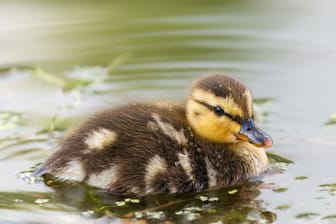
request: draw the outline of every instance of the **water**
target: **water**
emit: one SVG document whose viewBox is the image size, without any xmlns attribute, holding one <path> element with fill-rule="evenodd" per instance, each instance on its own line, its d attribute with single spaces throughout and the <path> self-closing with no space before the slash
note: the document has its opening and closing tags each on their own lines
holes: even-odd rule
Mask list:
<svg viewBox="0 0 336 224">
<path fill-rule="evenodd" d="M 335 223 L 336 212 L 334 160 L 336 153 L 335 126 L 325 124 L 336 110 L 334 85 L 336 68 L 336 19 L 334 1 L 206 1 L 135 2 L 131 1 L 73 2 L 62 1 L 46 2 L 37 0 L 21 2 L 15 1 L 0 1 L 0 61 L 1 65 L 0 86 L 0 175 L 2 179 L 0 187 L 0 223 L 104 223 L 133 220 L 155 222 L 165 221 L 182 222 L 196 220 L 202 223 L 263 223 L 267 222 L 286 223 Z M 180 197 L 168 196 L 127 199 L 106 194 L 99 190 L 80 185 L 49 187 L 42 183 L 28 184 L 20 173 L 45 160 L 54 150 L 65 131 L 70 129 L 94 112 L 127 101 L 164 99 L 183 99 L 191 80 L 210 70 L 225 70 L 244 82 L 250 88 L 257 99 L 268 99 L 256 105 L 260 127 L 272 135 L 275 144 L 269 151 L 294 161 L 294 164 L 280 163 L 281 159 L 277 159 L 275 165 L 280 171 L 238 187 Z"/>
</svg>

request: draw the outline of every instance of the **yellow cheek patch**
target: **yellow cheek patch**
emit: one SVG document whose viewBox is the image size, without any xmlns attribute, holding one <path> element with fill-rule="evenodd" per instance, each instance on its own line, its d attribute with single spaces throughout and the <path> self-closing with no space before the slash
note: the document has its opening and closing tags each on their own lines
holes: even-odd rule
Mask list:
<svg viewBox="0 0 336 224">
<path fill-rule="evenodd" d="M 235 135 L 240 131 L 240 125 L 225 116 L 219 117 L 214 114 L 214 113 L 204 106 L 194 101 L 189 100 L 187 104 L 187 116 L 189 124 L 198 135 L 206 139 L 213 141 L 213 142 L 224 143 L 236 142 L 237 140 Z"/>
<path fill-rule="evenodd" d="M 231 142 L 235 142 L 237 141 L 236 137 L 236 133 L 238 133 L 240 129 L 240 125 L 239 125 L 235 122 L 231 121 L 230 119 L 226 117 L 222 117 L 220 122 L 219 123 L 218 118 L 216 115 L 212 115 L 200 121 L 198 131 L 200 135 L 206 138 L 215 142 L 226 143 Z"/>
<path fill-rule="evenodd" d="M 196 100 L 204 102 L 212 106 L 219 106 L 223 108 L 225 112 L 233 116 L 236 116 L 243 117 L 243 112 L 240 106 L 234 102 L 233 98 L 231 97 L 227 97 L 225 98 L 216 96 L 213 94 L 206 91 L 200 90 L 202 89 L 196 89 L 198 90 L 194 90 L 192 94 L 192 98 L 196 99 Z"/>
</svg>

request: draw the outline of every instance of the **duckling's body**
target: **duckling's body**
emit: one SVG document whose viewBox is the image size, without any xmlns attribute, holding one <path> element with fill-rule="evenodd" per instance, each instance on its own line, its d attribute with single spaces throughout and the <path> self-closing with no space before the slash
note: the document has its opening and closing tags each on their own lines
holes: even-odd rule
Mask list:
<svg viewBox="0 0 336 224">
<path fill-rule="evenodd" d="M 207 133 L 213 131 L 203 119 L 207 119 L 211 122 L 221 123 L 227 125 L 230 120 L 234 119 L 236 123 L 249 119 L 253 116 L 252 109 L 245 110 L 234 108 L 224 110 L 238 113 L 229 115 L 215 114 L 212 118 L 208 113 L 209 108 L 212 102 L 203 102 L 204 98 L 197 96 L 201 92 L 212 94 L 206 87 L 199 87 L 195 84 L 186 106 L 163 102 L 150 104 L 145 103 L 131 104 L 102 112 L 86 122 L 60 144 L 60 149 L 47 160 L 37 173 L 41 174 L 48 173 L 61 180 L 79 181 L 108 190 L 112 193 L 142 195 L 162 193 L 185 193 L 216 189 L 240 183 L 265 171 L 267 164 L 267 158 L 264 150 L 256 147 L 245 139 L 242 141 L 237 138 L 233 140 L 229 130 L 233 124 L 225 128 L 223 132 L 218 125 L 216 133 Z M 213 79 L 222 85 L 229 80 L 233 82 L 240 82 L 218 73 Z M 258 146 L 270 146 L 269 137 L 265 135 L 263 140 L 254 142 Z M 222 99 L 231 99 L 226 106 L 238 103 L 234 95 L 229 94 Z M 218 133 L 228 136 L 223 143 Z M 242 130 L 241 125 L 232 130 Z M 252 104 L 248 98 L 244 104 Z M 245 105 L 245 109 L 253 105 Z M 222 120 L 215 121 L 216 117 Z M 220 101 L 215 103 L 220 106 Z M 210 95 L 209 101 L 213 100 Z"/>
</svg>

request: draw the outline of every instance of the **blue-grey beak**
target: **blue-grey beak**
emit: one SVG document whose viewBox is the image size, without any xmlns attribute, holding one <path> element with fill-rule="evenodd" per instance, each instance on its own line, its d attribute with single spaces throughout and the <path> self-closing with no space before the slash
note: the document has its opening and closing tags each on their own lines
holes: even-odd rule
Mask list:
<svg viewBox="0 0 336 224">
<path fill-rule="evenodd" d="M 246 119 L 242 124 L 241 129 L 238 135 L 237 134 L 237 138 L 243 141 L 246 141 L 258 147 L 262 147 L 267 148 L 272 146 L 273 145 L 273 141 L 271 137 L 267 134 L 255 126 L 254 121 L 251 119 Z"/>
</svg>

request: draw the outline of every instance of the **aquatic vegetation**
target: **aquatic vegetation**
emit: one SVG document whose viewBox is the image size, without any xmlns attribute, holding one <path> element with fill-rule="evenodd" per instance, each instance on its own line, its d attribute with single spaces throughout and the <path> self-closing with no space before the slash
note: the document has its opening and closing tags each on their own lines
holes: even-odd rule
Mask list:
<svg viewBox="0 0 336 224">
<path fill-rule="evenodd" d="M 47 134 L 58 131 L 59 132 L 63 132 L 69 129 L 71 125 L 77 121 L 79 119 L 75 117 L 71 117 L 61 118 L 60 116 L 56 115 L 52 117 L 49 122 L 45 122 L 45 127 L 41 127 L 43 128 L 35 133 L 38 135 Z"/>
<path fill-rule="evenodd" d="M 217 197 L 210 197 L 202 195 L 199 196 L 199 200 L 201 200 L 203 202 L 210 202 L 217 201 L 220 199 Z"/>
<path fill-rule="evenodd" d="M 329 120 L 324 124 L 327 125 L 335 125 L 336 123 L 336 113 L 332 114 L 331 113 Z"/>
<path fill-rule="evenodd" d="M 54 203 L 52 199 L 52 193 L 38 192 L 30 192 L 26 191 L 28 192 L 0 192 L 0 208 L 4 209 L 19 210 L 28 210 L 41 209 L 59 211 L 68 211 L 73 210 L 75 209 L 70 209 L 65 206 L 61 204 Z"/>
<path fill-rule="evenodd" d="M 17 126 L 22 125 L 24 121 L 23 119 L 23 115 L 21 113 L 17 112 L 11 112 L 5 111 L 7 112 L 1 112 L 0 110 L 0 131 L 3 130 L 13 128 Z"/>
<path fill-rule="evenodd" d="M 279 193 L 285 192 L 289 189 L 285 187 L 281 187 L 279 188 L 273 189 L 273 191 Z"/>
<path fill-rule="evenodd" d="M 304 180 L 308 178 L 309 177 L 303 176 L 297 176 L 296 178 L 295 176 L 295 180 Z"/>
<path fill-rule="evenodd" d="M 274 173 L 280 173 L 286 171 L 289 165 L 294 163 L 295 162 L 285 157 L 269 151 L 267 153 L 266 151 L 267 157 L 268 157 L 271 169 L 269 172 Z"/>
<path fill-rule="evenodd" d="M 303 212 L 305 213 L 300 213 L 295 216 L 297 219 L 309 219 L 313 218 L 317 216 L 319 216 L 319 214 L 311 212 Z"/>
<path fill-rule="evenodd" d="M 120 201 L 116 201 L 115 204 L 120 207 L 125 206 L 130 203 L 136 204 L 140 203 L 140 199 L 136 199 L 135 197 L 135 199 L 131 198 L 125 198 L 124 200 Z"/>
<path fill-rule="evenodd" d="M 238 189 L 235 189 L 228 191 L 228 194 L 232 195 L 238 192 Z"/>
<path fill-rule="evenodd" d="M 287 204 L 283 204 L 285 205 L 280 205 L 276 207 L 276 209 L 281 210 L 286 210 L 291 208 L 291 206 Z"/>
<path fill-rule="evenodd" d="M 330 183 L 326 184 L 323 184 L 319 185 L 319 191 L 326 192 L 327 192 L 332 195 L 335 195 L 336 191 L 336 183 Z"/>
<path fill-rule="evenodd" d="M 170 221 L 204 221 L 210 223 L 223 223 L 240 221 L 253 222 L 265 220 L 264 222 L 274 222 L 276 216 L 273 212 L 267 211 L 261 206 L 262 202 L 257 199 L 259 192 L 258 188 L 259 180 L 245 185 L 213 192 L 209 194 L 201 194 L 194 196 L 188 196 L 180 198 L 174 198 L 170 196 L 165 196 L 145 198 L 122 198 L 105 193 L 93 188 L 75 183 L 70 185 L 65 185 L 54 180 L 45 180 L 31 176 L 33 168 L 18 173 L 18 178 L 31 184 L 38 184 L 41 180 L 54 189 L 54 193 L 50 195 L 40 194 L 27 202 L 23 197 L 18 197 L 11 202 L 6 202 L 10 206 L 21 206 L 32 207 L 37 206 L 41 209 L 47 209 L 51 207 L 56 210 L 60 208 L 54 205 L 70 206 L 73 210 L 78 210 L 82 216 L 92 218 L 105 217 L 118 218 L 122 220 L 136 219 L 140 221 L 149 220 Z M 108 80 L 112 82 L 119 77 L 106 72 L 106 67 L 85 67 L 77 66 L 62 76 L 56 76 L 38 68 L 24 68 L 31 76 L 52 84 L 63 90 L 63 94 L 67 97 L 71 94 L 77 94 L 72 104 L 66 104 L 59 106 L 61 113 L 41 118 L 36 128 L 35 135 L 28 138 L 15 138 L 4 140 L 0 146 L 7 150 L 18 145 L 22 146 L 28 150 L 31 143 L 49 144 L 50 134 L 57 134 L 56 140 L 77 121 L 79 117 L 67 114 L 75 109 L 83 102 L 83 95 L 90 92 L 101 91 L 101 95 L 111 94 L 111 90 L 105 93 L 101 85 L 105 85 L 104 81 Z M 294 161 L 268 151 L 268 156 L 273 167 L 283 170 Z M 263 110 L 263 123 L 268 115 L 268 106 L 272 103 L 272 99 L 257 99 L 255 103 L 260 109 L 258 113 Z M 14 114 L 12 121 L 16 125 L 29 125 L 32 123 L 25 123 L 24 115 Z M 113 67 L 121 61 L 111 66 L 111 71 L 115 71 Z M 137 89 L 141 85 L 140 83 L 133 88 Z M 71 82 L 64 86 L 64 82 Z M 16 158 L 14 153 L 11 158 Z M 130 90 L 129 86 L 124 89 Z M 42 149 L 37 149 L 40 153 Z"/>
<path fill-rule="evenodd" d="M 91 83 L 90 82 L 90 81 L 82 79 L 76 79 L 67 77 L 63 75 L 55 75 L 50 73 L 46 71 L 40 67 L 30 66 L 17 66 L 13 67 L 4 67 L 1 69 L 1 73 L 26 72 L 33 77 L 35 77 L 49 83 L 60 87 L 67 91 L 71 90 L 80 86 L 86 86 Z"/>
<path fill-rule="evenodd" d="M 264 123 L 267 122 L 267 118 L 270 112 L 269 113 L 269 108 L 272 103 L 273 103 L 273 99 L 269 98 L 257 98 L 253 100 L 254 108 L 256 114 L 256 118 L 258 122 Z"/>
<path fill-rule="evenodd" d="M 334 215 L 328 215 L 321 218 L 323 219 L 336 219 L 336 214 Z"/>
<path fill-rule="evenodd" d="M 106 67 L 96 67 L 98 66 L 89 67 L 91 66 L 81 67 L 78 66 L 69 72 L 63 75 L 57 74 L 53 74 L 47 71 L 40 67 L 34 66 L 26 66 L 4 67 L 0 68 L 0 73 L 11 73 L 14 71 L 21 71 L 28 72 L 32 76 L 54 85 L 61 87 L 65 91 L 69 91 L 80 88 L 85 87 L 94 83 L 98 83 L 108 79 L 109 77 L 115 69 L 126 61 L 130 56 L 130 54 L 121 54 L 121 55 L 112 60 Z"/>
</svg>

